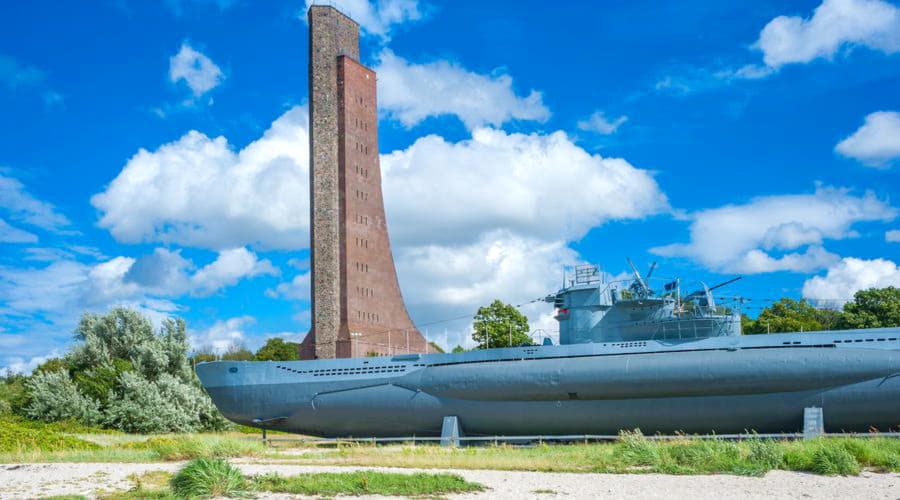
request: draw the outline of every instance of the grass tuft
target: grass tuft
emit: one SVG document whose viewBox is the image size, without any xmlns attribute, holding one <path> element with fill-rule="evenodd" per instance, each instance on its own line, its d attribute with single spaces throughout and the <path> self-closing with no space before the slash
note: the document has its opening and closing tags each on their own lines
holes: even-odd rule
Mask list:
<svg viewBox="0 0 900 500">
<path fill-rule="evenodd" d="M 241 472 L 235 467 L 220 459 L 209 459 L 202 458 L 191 461 L 170 479 L 170 487 L 175 496 L 183 498 L 214 497 L 235 497 L 246 496 L 247 482 Z"/>
<path fill-rule="evenodd" d="M 418 473 L 410 474 L 369 471 L 358 471 L 346 473 L 320 473 L 302 474 L 286 477 L 275 474 L 259 476 L 253 479 L 253 490 L 304 495 L 374 495 L 407 496 L 435 495 L 453 493 L 477 492 L 485 489 L 482 485 L 470 482 L 455 474 L 438 474 Z"/>
</svg>

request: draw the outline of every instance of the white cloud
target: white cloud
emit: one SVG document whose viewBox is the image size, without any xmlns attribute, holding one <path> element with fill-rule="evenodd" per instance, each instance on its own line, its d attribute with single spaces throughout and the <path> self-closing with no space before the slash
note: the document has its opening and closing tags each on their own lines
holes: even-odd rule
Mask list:
<svg viewBox="0 0 900 500">
<path fill-rule="evenodd" d="M 152 152 L 142 149 L 130 160 L 105 191 L 94 196 L 90 201 L 102 213 L 98 225 L 109 230 L 118 241 L 128 243 L 159 242 L 214 249 L 255 245 L 271 249 L 301 249 L 307 247 L 309 238 L 308 159 L 308 117 L 306 108 L 298 105 L 279 117 L 260 138 L 235 154 L 224 137 L 212 139 L 197 131 L 191 131 L 175 142 L 164 145 Z"/>
<path fill-rule="evenodd" d="M 900 50 L 900 9 L 890 3 L 880 0 L 825 0 L 815 10 L 811 18 L 807 19 L 797 16 L 778 16 L 763 28 L 754 46 L 763 52 L 765 64 L 774 68 L 791 63 L 806 63 L 818 58 L 831 58 L 843 47 L 864 46 L 890 54 Z"/>
<path fill-rule="evenodd" d="M 541 93 L 533 90 L 525 97 L 518 97 L 512 86 L 512 79 L 507 73 L 487 76 L 471 72 L 455 63 L 441 60 L 423 64 L 410 63 L 387 49 L 381 51 L 375 70 L 378 74 L 379 107 L 389 116 L 398 120 L 407 127 L 411 127 L 430 117 L 445 115 L 456 115 L 470 129 L 486 125 L 499 126 L 511 120 L 526 120 L 544 122 L 549 118 L 550 112 L 543 103 Z"/>
<path fill-rule="evenodd" d="M 310 301 L 310 273 L 306 272 L 295 276 L 290 282 L 285 282 L 278 284 L 276 288 L 267 290 L 266 295 L 272 298 L 283 298 L 291 300 L 306 301 Z"/>
<path fill-rule="evenodd" d="M 180 256 L 180 251 L 172 251 L 162 248 L 157 248 L 154 253 L 136 260 L 132 263 L 123 279 L 127 283 L 137 284 L 141 290 L 164 296 L 176 296 L 184 294 L 203 296 L 214 293 L 220 289 L 234 285 L 243 278 L 250 278 L 261 275 L 278 275 L 278 270 L 267 260 L 259 260 L 254 252 L 241 248 L 222 250 L 214 261 L 190 274 L 187 272 L 194 269 L 194 263 Z"/>
<path fill-rule="evenodd" d="M 196 351 L 210 351 L 217 354 L 222 354 L 233 346 L 244 344 L 246 336 L 243 328 L 255 322 L 254 318 L 247 316 L 241 316 L 223 320 L 216 321 L 212 326 L 205 330 L 189 332 L 189 339 L 192 349 Z"/>
<path fill-rule="evenodd" d="M 865 221 L 890 221 L 896 216 L 897 210 L 868 193 L 861 197 L 852 196 L 845 190 L 819 187 L 814 194 L 798 195 L 779 195 L 758 197 L 743 205 L 731 205 L 701 211 L 691 215 L 691 242 L 686 244 L 671 244 L 650 250 L 659 255 L 689 257 L 714 270 L 722 272 L 753 273 L 787 270 L 801 272 L 810 272 L 833 264 L 839 258 L 821 248 L 825 239 L 842 239 L 855 236 L 850 227 L 855 223 Z M 804 247 L 804 251 L 790 252 Z M 775 258 L 774 253 L 783 253 Z"/>
<path fill-rule="evenodd" d="M 896 242 L 900 243 L 900 230 L 890 230 L 885 233 L 885 240 L 888 242 Z"/>
<path fill-rule="evenodd" d="M 867 165 L 875 167 L 888 167 L 891 161 L 900 158 L 900 113 L 893 111 L 879 111 L 867 115 L 864 123 L 859 129 L 839 143 L 835 148 L 837 152 L 845 156 L 853 158 Z"/>
<path fill-rule="evenodd" d="M 65 227 L 70 224 L 69 220 L 63 215 L 57 212 L 53 205 L 35 198 L 25 189 L 24 185 L 15 178 L 5 175 L 0 170 L 0 208 L 7 213 L 12 220 L 55 232 L 63 232 Z"/>
<path fill-rule="evenodd" d="M 422 18 L 422 13 L 419 9 L 419 4 L 417 0 L 379 0 L 372 2 L 368 0 L 330 0 L 324 5 L 331 5 L 350 17 L 359 24 L 363 32 L 380 38 L 383 43 L 390 39 L 389 34 L 394 27 L 405 22 L 418 20 Z M 323 4 L 318 0 L 306 0 L 306 9 L 315 4 Z M 305 12 L 302 17 L 305 22 L 307 18 Z"/>
<path fill-rule="evenodd" d="M 608 135 L 613 133 L 623 124 L 628 120 L 628 117 L 624 115 L 617 118 L 611 121 L 605 117 L 604 112 L 597 110 L 588 119 L 577 122 L 578 129 L 597 132 L 601 134 Z"/>
<path fill-rule="evenodd" d="M 9 225 L 6 221 L 0 218 L 0 243 L 33 243 L 38 240 L 37 236 L 32 233 L 26 231 Z"/>
<path fill-rule="evenodd" d="M 441 244 L 469 244 L 485 233 L 500 229 L 546 241 L 562 239 L 568 241 L 579 238 L 588 230 L 609 220 L 639 218 L 668 210 L 668 201 L 649 172 L 636 168 L 623 159 L 592 155 L 577 145 L 562 131 L 546 135 L 510 133 L 492 129 L 479 129 L 474 131 L 471 139 L 451 143 L 438 136 L 430 135 L 419 139 L 407 149 L 382 156 L 382 170 L 386 204 L 393 240 L 402 245 Z M 428 210 L 422 210 L 423 200 L 428 200 Z"/>
<path fill-rule="evenodd" d="M 884 259 L 875 259 L 869 260 L 847 257 L 829 268 L 824 276 L 816 276 L 807 280 L 803 286 L 802 293 L 805 298 L 842 302 L 851 299 L 857 291 L 875 287 L 881 288 L 891 286 L 900 287 L 900 269 L 895 262 Z"/>
<path fill-rule="evenodd" d="M 199 97 L 222 83 L 224 75 L 220 68 L 207 56 L 191 47 L 188 43 L 184 42 L 176 55 L 170 58 L 169 77 L 172 84 L 183 80 L 191 90 L 195 98 Z"/>
<path fill-rule="evenodd" d="M 179 252 L 159 248 L 152 254 L 138 259 L 120 256 L 94 264 L 85 264 L 64 255 L 54 260 L 52 255 L 47 254 L 40 256 L 50 262 L 42 267 L 0 267 L 0 302 L 5 305 L 0 317 L 6 319 L 13 317 L 43 321 L 62 327 L 70 327 L 84 311 L 104 311 L 113 306 L 125 306 L 134 307 L 158 322 L 179 308 L 170 300 L 187 294 L 204 296 L 237 283 L 240 279 L 276 273 L 269 260 L 259 260 L 256 255 L 243 248 L 222 251 L 217 259 L 193 272 L 194 264 L 181 256 Z"/>
<path fill-rule="evenodd" d="M 63 355 L 57 350 L 53 350 L 47 355 L 31 357 L 27 359 L 22 357 L 12 357 L 5 360 L 6 365 L 0 368 L 0 376 L 17 373 L 22 374 L 30 374 L 36 368 L 50 359 L 61 357 Z"/>
</svg>

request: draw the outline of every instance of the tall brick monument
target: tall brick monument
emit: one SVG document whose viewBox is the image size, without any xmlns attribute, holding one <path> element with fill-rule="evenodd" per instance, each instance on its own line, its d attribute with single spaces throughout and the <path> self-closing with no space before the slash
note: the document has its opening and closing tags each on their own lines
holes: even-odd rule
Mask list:
<svg viewBox="0 0 900 500">
<path fill-rule="evenodd" d="M 359 24 L 330 6 L 312 5 L 308 12 L 310 38 L 309 73 L 311 226 L 312 328 L 300 347 L 302 359 L 364 356 L 368 354 L 426 353 L 427 343 L 412 323 L 402 299 L 391 251 L 384 210 L 378 150 L 375 72 L 359 63 Z"/>
</svg>

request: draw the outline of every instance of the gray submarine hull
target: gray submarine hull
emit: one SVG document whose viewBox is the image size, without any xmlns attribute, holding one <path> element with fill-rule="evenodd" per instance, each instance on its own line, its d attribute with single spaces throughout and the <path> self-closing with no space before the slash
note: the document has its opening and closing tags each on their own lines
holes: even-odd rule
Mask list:
<svg viewBox="0 0 900 500">
<path fill-rule="evenodd" d="M 323 437 L 440 436 L 443 416 L 456 416 L 465 435 L 611 435 L 623 430 L 640 429 L 645 433 L 779 433 L 801 431 L 804 407 L 822 407 L 827 432 L 859 432 L 900 429 L 900 328 L 712 338 L 680 342 L 649 341 L 492 349 L 464 353 L 285 362 L 214 362 L 197 364 L 197 373 L 218 408 L 232 421 L 247 425 Z"/>
</svg>

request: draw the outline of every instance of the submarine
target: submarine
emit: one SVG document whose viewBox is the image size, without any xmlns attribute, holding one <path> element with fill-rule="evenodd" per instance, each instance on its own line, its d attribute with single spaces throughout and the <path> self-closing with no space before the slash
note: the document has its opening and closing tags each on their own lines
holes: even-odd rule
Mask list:
<svg viewBox="0 0 900 500">
<path fill-rule="evenodd" d="M 445 418 L 452 418 L 466 436 L 615 435 L 621 431 L 639 429 L 646 434 L 796 433 L 803 430 L 805 409 L 821 409 L 825 432 L 891 431 L 900 428 L 900 328 L 742 335 L 739 311 L 717 304 L 713 291 L 739 278 L 711 287 L 699 282 L 696 291 L 682 294 L 680 279 L 667 279 L 656 291 L 650 285 L 655 264 L 643 277 L 630 262 L 634 278 L 614 281 L 593 265 L 578 265 L 559 291 L 543 299 L 554 305 L 560 329 L 558 342 L 476 350 L 461 353 L 413 354 L 362 358 L 259 362 L 219 361 L 198 364 L 195 372 L 223 416 L 238 424 L 315 436 L 361 438 L 375 437 L 440 436 Z"/>
</svg>

